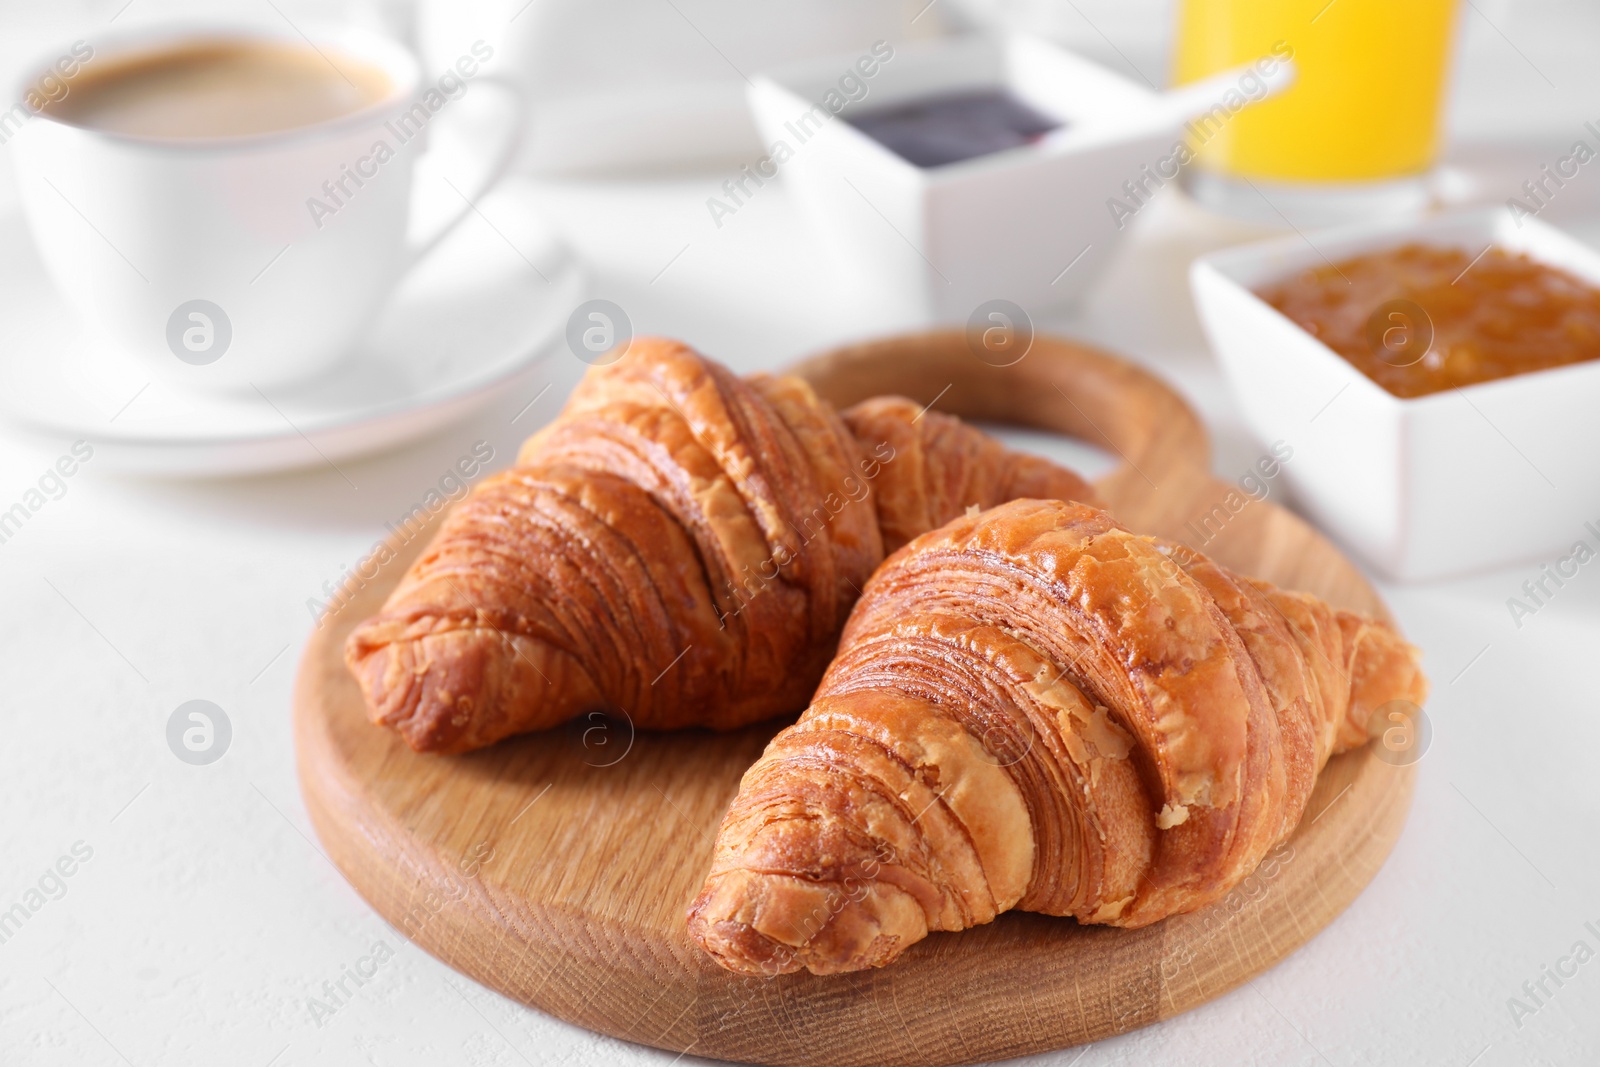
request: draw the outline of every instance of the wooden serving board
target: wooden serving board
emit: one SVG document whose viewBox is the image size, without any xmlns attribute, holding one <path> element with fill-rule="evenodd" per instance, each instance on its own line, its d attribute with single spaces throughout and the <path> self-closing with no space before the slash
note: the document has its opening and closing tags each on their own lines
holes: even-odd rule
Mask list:
<svg viewBox="0 0 1600 1067">
<path fill-rule="evenodd" d="M 1242 887 L 1210 909 L 1132 932 L 1017 912 L 967 932 L 934 934 L 887 968 L 853 975 L 743 979 L 720 969 L 686 939 L 684 914 L 708 867 L 715 830 L 743 772 L 784 720 L 732 732 L 643 733 L 599 716 L 457 758 L 415 755 L 392 732 L 371 726 L 340 654 L 346 633 L 380 604 L 427 538 L 419 535 L 315 632 L 303 655 L 295 696 L 296 747 L 304 799 L 328 853 L 360 893 L 396 928 L 450 966 L 517 1000 L 590 1029 L 669 1050 L 757 1063 L 884 1067 L 973 1063 L 1086 1043 L 1175 1015 L 1237 986 L 1296 950 L 1349 904 L 1375 874 L 1402 829 L 1412 791 L 1413 768 L 1380 761 L 1370 746 L 1334 759 L 1324 772 L 1300 829 Z M 1097 487 L 1126 526 L 1194 544 L 1233 568 L 1381 615 L 1385 607 L 1354 566 L 1303 521 L 1265 501 L 1234 508 L 1245 495 L 1210 476 L 1207 434 L 1186 404 L 1157 378 L 1111 356 L 1042 336 L 1016 365 L 996 369 L 975 357 L 958 331 L 892 339 L 829 353 L 797 369 L 841 407 L 877 393 L 902 393 L 961 416 L 1054 430 L 1100 445 L 1123 460 Z"/>
</svg>

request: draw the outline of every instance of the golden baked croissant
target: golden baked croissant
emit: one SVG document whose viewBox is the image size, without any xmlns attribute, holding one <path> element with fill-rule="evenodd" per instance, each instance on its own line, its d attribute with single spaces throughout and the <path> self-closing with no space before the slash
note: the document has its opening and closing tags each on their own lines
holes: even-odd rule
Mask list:
<svg viewBox="0 0 1600 1067">
<path fill-rule="evenodd" d="M 965 929 L 1014 908 L 1131 928 L 1217 901 L 1300 822 L 1318 773 L 1331 755 L 1365 742 L 1370 714 L 1390 700 L 1422 701 L 1426 690 L 1416 650 L 1384 624 L 1234 574 L 1187 548 L 1127 532 L 1102 511 L 1080 504 L 1020 499 L 921 536 L 880 567 L 850 617 L 837 655 L 806 713 L 777 736 L 747 773 L 718 833 L 710 874 L 688 914 L 689 935 L 726 968 L 753 976 L 807 969 L 819 975 L 885 965 L 930 931 Z"/>
<path fill-rule="evenodd" d="M 516 467 L 486 479 L 456 508 L 375 617 L 353 630 L 345 658 L 365 694 L 371 720 L 394 728 L 418 751 L 463 752 L 596 709 L 622 709 L 641 728 L 734 727 L 803 707 L 831 658 L 840 631 L 863 585 L 886 552 L 974 506 L 985 507 L 1019 496 L 1091 499 L 1091 490 L 1077 475 L 1043 459 L 1012 452 L 971 427 L 900 398 L 870 399 L 840 416 L 799 378 L 763 375 L 742 378 L 674 341 L 638 339 L 616 363 L 590 369 L 558 419 L 525 442 Z"/>
</svg>

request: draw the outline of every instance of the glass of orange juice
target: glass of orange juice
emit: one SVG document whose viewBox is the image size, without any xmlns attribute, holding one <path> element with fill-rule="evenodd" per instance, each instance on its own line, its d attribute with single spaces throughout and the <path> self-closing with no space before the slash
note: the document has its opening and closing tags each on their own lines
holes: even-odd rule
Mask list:
<svg viewBox="0 0 1600 1067">
<path fill-rule="evenodd" d="M 1174 82 L 1187 83 L 1267 57 L 1293 58 L 1295 81 L 1278 96 L 1234 110 L 1223 105 L 1199 116 L 1187 126 L 1194 162 L 1186 180 L 1193 195 L 1203 203 L 1231 214 L 1317 224 L 1418 209 L 1430 199 L 1428 177 L 1439 152 L 1442 101 L 1457 9 L 1457 0 L 1181 0 L 1174 55 Z"/>
</svg>

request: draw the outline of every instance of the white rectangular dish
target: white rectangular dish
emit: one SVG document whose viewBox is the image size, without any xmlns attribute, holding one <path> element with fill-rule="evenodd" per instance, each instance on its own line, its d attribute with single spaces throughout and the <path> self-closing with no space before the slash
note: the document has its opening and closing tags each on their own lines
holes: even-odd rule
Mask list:
<svg viewBox="0 0 1600 1067">
<path fill-rule="evenodd" d="M 1180 119 L 1162 96 L 1044 41 L 1028 37 L 983 35 L 893 46 L 868 57 L 835 57 L 788 66 L 756 77 L 748 95 L 772 171 L 778 171 L 833 249 L 840 267 L 916 321 L 962 323 L 983 302 L 1004 298 L 1028 308 L 1073 300 L 1096 277 L 1127 225 L 1107 208 L 1110 197 L 1127 197 L 1121 184 L 1132 180 L 1151 192 L 1176 175 L 1176 162 L 1163 180 L 1148 177 L 1177 147 Z M 1063 126 L 1035 143 L 932 168 L 918 168 L 846 121 L 851 114 L 951 92 L 1000 87 Z"/>
<path fill-rule="evenodd" d="M 1535 218 L 1516 222 L 1498 207 L 1446 214 L 1424 220 L 1364 224 L 1233 248 L 1198 258 L 1190 272 L 1199 317 L 1251 428 L 1262 440 L 1288 442 L 1294 455 L 1282 468 L 1293 496 L 1306 514 L 1386 575 L 1401 580 L 1431 579 L 1569 551 L 1600 512 L 1600 360 L 1538 371 L 1415 398 L 1392 395 L 1255 294 L 1254 289 L 1328 263 L 1413 242 L 1458 247 L 1475 257 L 1491 244 L 1522 253 L 1600 287 L 1600 253 Z"/>
</svg>

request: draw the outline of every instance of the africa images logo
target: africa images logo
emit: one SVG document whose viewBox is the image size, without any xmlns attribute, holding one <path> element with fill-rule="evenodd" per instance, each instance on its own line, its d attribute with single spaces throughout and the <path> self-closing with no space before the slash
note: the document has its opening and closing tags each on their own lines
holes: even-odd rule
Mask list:
<svg viewBox="0 0 1600 1067">
<path fill-rule="evenodd" d="M 231 321 L 219 305 L 205 299 L 192 299 L 181 304 L 169 315 L 165 336 L 170 351 L 182 362 L 197 366 L 207 365 L 221 358 L 231 345 L 232 335 Z"/>
</svg>

